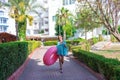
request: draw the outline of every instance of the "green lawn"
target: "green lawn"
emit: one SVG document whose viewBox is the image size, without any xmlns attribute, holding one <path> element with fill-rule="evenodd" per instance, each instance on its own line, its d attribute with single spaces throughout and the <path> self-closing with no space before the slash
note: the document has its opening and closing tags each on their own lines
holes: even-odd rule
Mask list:
<svg viewBox="0 0 120 80">
<path fill-rule="evenodd" d="M 95 53 L 101 55 L 102 55 L 108 58 L 115 58 L 119 60 L 120 60 L 120 45 L 110 45 L 112 46 L 102 49 L 104 50 L 94 51 L 90 51 Z"/>
</svg>

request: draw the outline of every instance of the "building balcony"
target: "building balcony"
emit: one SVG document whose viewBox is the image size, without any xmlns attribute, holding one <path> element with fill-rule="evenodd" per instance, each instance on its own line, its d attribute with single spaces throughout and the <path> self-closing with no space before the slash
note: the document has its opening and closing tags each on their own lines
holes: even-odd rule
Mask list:
<svg viewBox="0 0 120 80">
<path fill-rule="evenodd" d="M 0 25 L 4 26 L 8 26 L 8 23 L 0 23 Z"/>
</svg>

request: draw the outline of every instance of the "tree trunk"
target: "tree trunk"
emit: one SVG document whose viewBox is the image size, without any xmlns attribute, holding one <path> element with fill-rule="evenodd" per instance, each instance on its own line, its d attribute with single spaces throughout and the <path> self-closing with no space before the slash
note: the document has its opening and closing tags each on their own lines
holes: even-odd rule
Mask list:
<svg viewBox="0 0 120 80">
<path fill-rule="evenodd" d="M 26 30 L 27 22 L 26 18 L 23 22 L 19 22 L 18 26 L 18 30 L 19 34 L 18 32 L 19 38 L 20 41 L 25 41 L 26 39 Z"/>
<path fill-rule="evenodd" d="M 113 33 L 112 31 L 112 35 L 120 42 L 120 34 L 118 34 L 115 32 Z"/>
<path fill-rule="evenodd" d="M 66 40 L 66 31 L 64 31 L 64 40 Z"/>
<path fill-rule="evenodd" d="M 92 29 L 92 39 L 94 37 L 94 33 Z"/>
<path fill-rule="evenodd" d="M 85 40 L 87 40 L 87 32 L 85 32 Z"/>
<path fill-rule="evenodd" d="M 16 33 L 16 40 L 20 40 L 18 38 L 18 23 L 15 19 L 15 23 Z"/>
<path fill-rule="evenodd" d="M 87 40 L 87 30 L 85 28 L 85 40 Z"/>
<path fill-rule="evenodd" d="M 15 22 L 16 34 L 16 40 L 18 40 L 18 20 L 17 22 L 18 14 L 18 10 L 16 9 L 14 10 L 15 18 Z"/>
<path fill-rule="evenodd" d="M 106 25 L 106 27 L 108 30 L 108 32 L 109 30 L 111 34 L 120 42 L 120 33 L 119 33 L 115 31 L 110 28 L 108 28 L 110 27 Z"/>
</svg>

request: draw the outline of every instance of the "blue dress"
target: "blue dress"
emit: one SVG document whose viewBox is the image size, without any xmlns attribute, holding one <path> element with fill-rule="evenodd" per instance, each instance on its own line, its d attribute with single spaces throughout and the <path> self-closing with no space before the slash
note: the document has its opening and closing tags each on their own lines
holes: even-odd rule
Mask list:
<svg viewBox="0 0 120 80">
<path fill-rule="evenodd" d="M 68 52 L 67 45 L 66 47 L 66 42 L 64 40 L 62 43 L 58 42 L 57 47 L 57 54 L 61 56 L 66 56 Z"/>
</svg>

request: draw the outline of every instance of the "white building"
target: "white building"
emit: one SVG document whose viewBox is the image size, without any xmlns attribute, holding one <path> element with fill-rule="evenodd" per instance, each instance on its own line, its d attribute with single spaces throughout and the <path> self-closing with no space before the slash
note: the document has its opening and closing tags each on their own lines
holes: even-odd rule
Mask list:
<svg viewBox="0 0 120 80">
<path fill-rule="evenodd" d="M 49 29 L 48 22 L 49 24 L 48 17 L 48 1 L 46 0 L 37 0 L 37 4 L 38 3 L 45 8 L 45 11 L 41 9 L 37 10 L 39 14 L 39 15 L 32 14 L 34 17 L 33 25 L 31 26 L 27 25 L 27 35 L 30 36 L 42 36 L 40 34 L 44 35 L 48 35 L 49 33 Z"/>
<path fill-rule="evenodd" d="M 54 18 L 59 8 L 60 9 L 63 7 L 67 9 L 74 15 L 76 14 L 77 0 L 48 0 L 48 7 L 49 5 L 48 9 L 48 13 L 49 17 L 48 15 L 49 19 L 49 36 L 55 36 L 55 22 Z M 76 38 L 80 37 L 85 38 L 85 33 L 84 35 L 82 30 L 82 32 L 78 30 L 77 31 L 75 34 L 74 38 Z M 101 28 L 97 28 L 99 29 L 95 29 L 93 32 L 93 36 L 98 36 L 98 34 L 101 34 Z M 87 36 L 88 39 L 92 37 L 92 32 L 89 32 L 88 31 Z"/>
<path fill-rule="evenodd" d="M 35 36 L 41 33 L 39 32 L 43 29 L 45 34 L 48 34 L 48 30 L 47 32 L 48 27 L 47 29 L 43 26 L 49 27 L 48 26 L 47 23 L 48 25 L 48 20 L 45 18 L 48 18 L 48 12 L 46 15 L 46 12 L 41 12 L 43 11 L 38 9 L 39 13 L 40 13 L 39 16 L 34 14 L 30 14 L 34 17 L 33 25 L 31 26 L 30 26 L 28 21 L 26 34 L 29 36 Z M 5 7 L 1 7 L 0 10 L 0 32 L 5 32 L 10 33 L 16 35 L 15 20 L 9 16 L 9 9 Z M 37 3 L 43 5 L 47 4 L 46 3 L 46 1 L 44 0 L 37 0 L 36 4 Z M 0 0 L 0 2 L 5 3 L 9 2 L 7 1 L 9 0 Z"/>
<path fill-rule="evenodd" d="M 8 17 L 3 9 L 0 9 L 0 32 L 7 32 L 8 28 Z"/>
<path fill-rule="evenodd" d="M 8 14 L 9 14 L 8 10 L 9 11 L 7 8 L 1 7 L 0 10 L 0 32 L 5 32 L 15 35 L 16 34 L 15 29 L 15 23 L 14 19 L 10 18 Z M 8 2 L 8 0 L 0 0 L 0 1 L 4 3 L 4 2 Z"/>
<path fill-rule="evenodd" d="M 37 15 L 32 14 L 34 17 L 33 25 L 31 26 L 30 27 L 27 23 L 27 30 L 26 32 L 27 36 L 43 36 L 41 35 L 45 36 L 46 35 L 51 37 L 55 36 L 55 16 L 59 8 L 60 10 L 63 7 L 68 9 L 71 13 L 75 15 L 76 5 L 76 0 L 37 0 L 37 3 L 41 4 L 45 9 L 46 7 L 46 10 L 44 10 L 46 11 L 38 10 L 39 12 L 39 16 Z M 5 12 L 6 16 L 8 19 L 7 25 L 10 25 L 7 28 L 7 32 L 9 33 L 16 34 L 15 29 L 15 23 L 14 19 L 10 18 L 8 15 L 8 10 L 4 10 L 7 12 Z M 83 37 L 84 39 L 84 34 L 80 33 L 80 31 L 77 31 L 76 35 L 75 33 L 75 38 L 79 37 Z M 101 33 L 101 30 L 97 29 L 95 30 L 94 31 L 94 36 L 95 36 L 100 33 Z M 88 38 L 91 38 L 92 34 L 90 31 L 88 34 Z M 9 0 L 0 0 L 0 1 L 4 2 L 3 1 L 7 2 Z M 42 35 L 39 34 L 41 33 Z"/>
<path fill-rule="evenodd" d="M 57 14 L 58 9 L 61 9 L 63 7 L 67 8 L 69 10 L 74 14 L 75 12 L 75 0 L 48 0 L 49 5 L 48 9 L 49 19 L 49 36 L 55 36 L 55 19 L 54 19 L 56 14 Z"/>
</svg>

